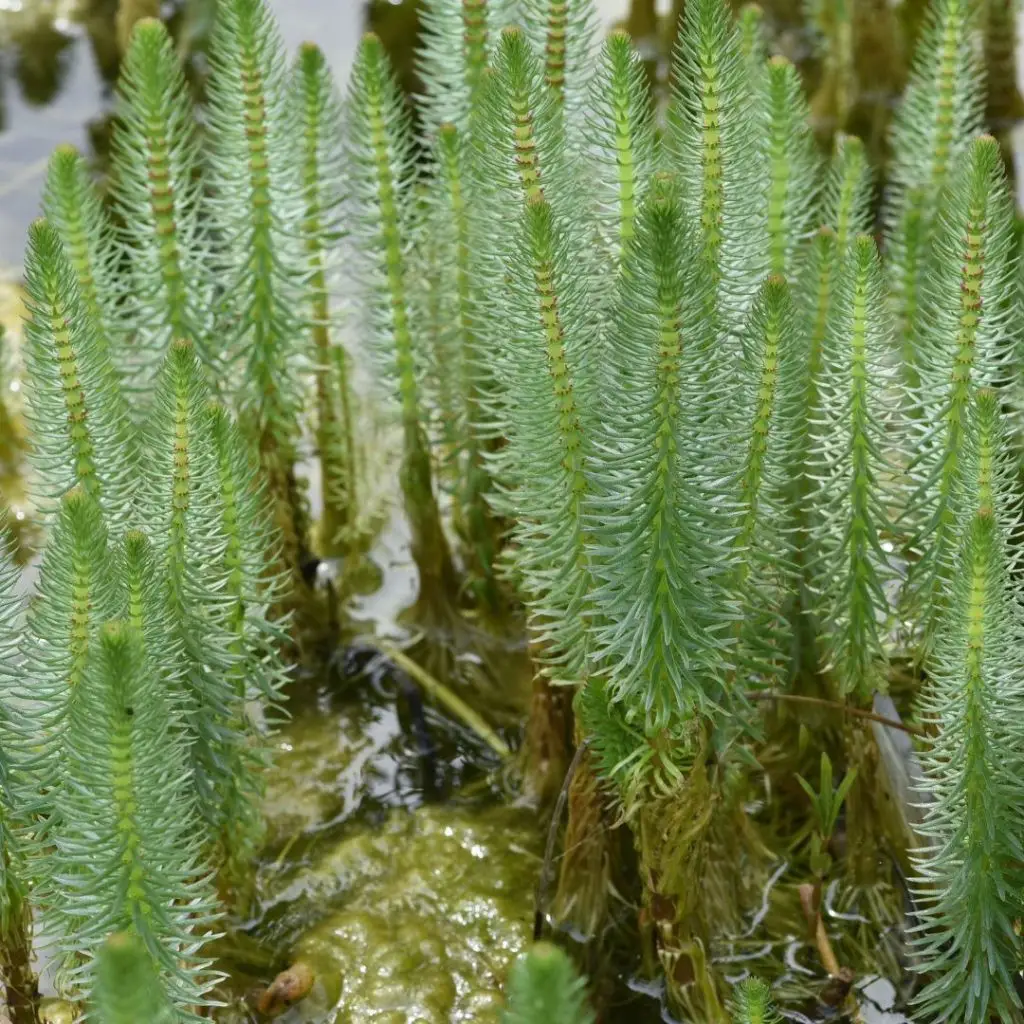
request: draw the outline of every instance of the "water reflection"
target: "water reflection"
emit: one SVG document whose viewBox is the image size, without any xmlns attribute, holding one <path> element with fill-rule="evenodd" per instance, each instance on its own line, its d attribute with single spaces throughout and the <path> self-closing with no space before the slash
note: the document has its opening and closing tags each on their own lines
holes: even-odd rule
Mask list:
<svg viewBox="0 0 1024 1024">
<path fill-rule="evenodd" d="M 119 0 L 0 0 L 0 278 L 18 274 L 27 230 L 39 210 L 39 198 L 48 155 L 57 144 L 68 142 L 93 155 L 101 165 L 109 135 L 109 117 L 120 58 L 116 29 Z M 365 10 L 357 0 L 270 0 L 290 50 L 308 38 L 320 43 L 341 81 L 346 77 L 362 28 Z M 190 54 L 203 46 L 216 0 L 169 0 L 162 8 L 181 51 Z"/>
</svg>

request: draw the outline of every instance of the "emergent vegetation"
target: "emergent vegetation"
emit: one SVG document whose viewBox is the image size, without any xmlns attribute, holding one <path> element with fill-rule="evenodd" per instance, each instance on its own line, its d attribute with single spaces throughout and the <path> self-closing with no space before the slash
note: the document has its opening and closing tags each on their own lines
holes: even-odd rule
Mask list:
<svg viewBox="0 0 1024 1024">
<path fill-rule="evenodd" d="M 308 666 L 346 630 L 344 604 L 373 536 L 366 484 L 382 468 L 361 425 L 368 404 L 385 409 L 401 438 L 397 480 L 420 584 L 409 618 L 422 632 L 410 673 L 503 752 L 451 650 L 479 644 L 478 671 L 504 681 L 482 637 L 526 630 L 536 678 L 514 780 L 551 821 L 536 923 L 594 939 L 630 918 L 641 954 L 627 968 L 661 982 L 665 1007 L 685 1021 L 771 1023 L 793 992 L 770 976 L 735 984 L 737 956 L 723 955 L 782 868 L 800 881 L 798 921 L 828 978 L 813 995 L 841 1011 L 855 1007 L 855 976 L 876 969 L 909 908 L 905 947 L 917 1020 L 977 1023 L 1024 1020 L 1019 988 L 1024 887 L 1024 605 L 1020 589 L 1021 269 L 1000 145 L 986 133 L 981 5 L 932 0 L 892 131 L 888 189 L 876 197 L 864 145 L 844 134 L 822 155 L 796 68 L 769 50 L 756 9 L 734 17 L 723 0 L 687 0 L 664 110 L 627 35 L 599 39 L 592 0 L 424 0 L 423 94 L 410 110 L 378 37 L 364 37 L 343 99 L 319 50 L 307 43 L 291 65 L 264 0 L 221 0 L 200 117 L 163 25 L 141 20 L 124 58 L 106 203 L 78 153 L 57 149 L 26 257 L 27 320 L 22 352 L 31 492 L 46 534 L 39 574 L 26 601 L 5 544 L 0 580 L 0 952 L 13 1024 L 36 1020 L 32 942 L 46 946 L 49 979 L 78 1012 L 108 1023 L 216 1018 L 219 974 L 211 942 L 250 908 L 268 736 L 296 663 Z M 542 943 L 512 969 L 507 1024 L 585 1024 L 597 1009 L 564 953 Z M 842 882 L 841 920 L 860 922 L 869 940 L 835 951 L 827 909 Z M 841 82 L 844 51 L 822 4 L 818 27 Z M 313 581 L 323 558 L 341 559 L 331 599 Z M 369 404 L 354 381 L 370 368 L 378 386 Z M 318 493 L 304 482 L 318 459 Z"/>
</svg>

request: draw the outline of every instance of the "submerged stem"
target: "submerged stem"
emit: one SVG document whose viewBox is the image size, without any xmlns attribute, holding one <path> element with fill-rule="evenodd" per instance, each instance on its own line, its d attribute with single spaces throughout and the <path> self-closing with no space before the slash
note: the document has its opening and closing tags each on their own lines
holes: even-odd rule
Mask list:
<svg viewBox="0 0 1024 1024">
<path fill-rule="evenodd" d="M 381 642 L 377 645 L 380 652 L 419 685 L 465 725 L 478 735 L 501 759 L 507 758 L 511 752 L 507 745 L 479 714 L 448 688 L 414 661 L 391 644 Z"/>
</svg>

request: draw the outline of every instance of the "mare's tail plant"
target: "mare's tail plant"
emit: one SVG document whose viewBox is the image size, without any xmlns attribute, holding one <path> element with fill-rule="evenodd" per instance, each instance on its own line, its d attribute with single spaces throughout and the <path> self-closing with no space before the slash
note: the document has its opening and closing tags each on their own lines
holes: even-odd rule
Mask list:
<svg viewBox="0 0 1024 1024">
<path fill-rule="evenodd" d="M 291 143 L 293 102 L 287 87 L 288 68 L 277 26 L 263 0 L 229 0 L 219 6 L 210 46 L 207 117 L 209 208 L 218 243 L 214 257 L 224 291 L 219 310 L 224 362 L 237 369 L 237 386 L 232 397 L 258 453 L 281 538 L 281 564 L 292 575 L 291 601 L 299 606 L 306 586 L 302 572 L 308 561 L 309 511 L 297 472 L 305 375 L 312 366 L 308 309 L 305 300 L 308 265 L 302 230 L 303 199 L 299 148 Z"/>
<path fill-rule="evenodd" d="M 585 980 L 581 978 L 565 953 L 549 943 L 541 942 L 536 944 L 513 964 L 506 988 L 507 1007 L 502 1016 L 503 1024 L 592 1024 L 594 1016 L 588 1005 Z"/>
<path fill-rule="evenodd" d="M 883 635 L 890 609 L 886 589 L 896 576 L 882 542 L 895 506 L 891 483 L 899 469 L 896 419 L 887 411 L 897 407 L 899 382 L 891 371 L 892 330 L 885 302 L 881 264 L 872 238 L 859 234 L 844 259 L 822 344 L 822 367 L 817 384 L 818 407 L 813 431 L 811 469 L 816 488 L 812 501 L 816 508 L 815 537 L 822 635 L 837 694 L 863 707 L 870 707 L 875 690 L 886 690 L 886 668 Z"/>
<path fill-rule="evenodd" d="M 55 821 L 48 838 L 53 845 L 43 854 L 51 887 L 44 905 L 43 932 L 58 937 L 58 951 L 65 959 L 65 990 L 82 997 L 91 989 L 95 952 L 109 933 L 127 929 L 138 935 L 182 1020 L 196 1020 L 214 979 L 195 932 L 211 927 L 216 916 L 211 879 L 200 862 L 196 812 L 187 769 L 186 738 L 171 713 L 158 673 L 148 660 L 140 633 L 124 620 L 112 620 L 100 627 L 68 708 L 60 784 L 54 797 Z"/>
<path fill-rule="evenodd" d="M 25 353 L 32 487 L 48 537 L 23 626 L 11 567 L 0 569 L 0 951 L 29 994 L 26 927 L 29 910 L 56 951 L 56 988 L 107 1021 L 208 1018 L 215 976 L 204 950 L 225 906 L 243 912 L 261 832 L 258 805 L 266 752 L 262 720 L 282 703 L 290 627 L 302 624 L 314 536 L 321 554 L 350 553 L 362 491 L 352 403 L 353 360 L 366 345 L 392 398 L 403 440 L 399 479 L 421 583 L 417 616 L 429 626 L 467 594 L 485 624 L 522 597 L 538 671 L 526 743 L 534 762 L 524 789 L 542 799 L 565 786 L 570 812 L 557 904 L 562 921 L 601 936 L 615 904 L 608 879 L 633 868 L 641 970 L 662 975 L 671 1012 L 712 1024 L 776 1022 L 767 986 L 750 980 L 731 993 L 715 962 L 767 881 L 768 843 L 811 841 L 816 945 L 832 991 L 852 1009 L 847 973 L 876 971 L 882 953 L 857 942 L 831 947 L 818 905 L 827 874 L 839 929 L 852 917 L 894 933 L 879 850 L 903 860 L 909 841 L 881 820 L 883 786 L 900 802 L 901 779 L 883 755 L 895 728 L 914 734 L 925 772 L 912 939 L 923 1019 L 965 1024 L 1018 1019 L 1023 837 L 1020 811 L 1021 619 L 1019 585 L 1019 275 L 1009 192 L 997 142 L 981 135 L 980 13 L 963 0 L 934 0 L 895 125 L 881 239 L 872 239 L 873 180 L 863 143 L 841 135 L 827 167 L 812 145 L 812 115 L 792 65 L 773 57 L 754 9 L 735 21 L 723 0 L 685 4 L 667 113 L 653 103 L 641 58 L 621 33 L 598 49 L 592 0 L 428 0 L 419 140 L 379 38 L 363 39 L 345 101 L 338 99 L 321 52 L 307 44 L 290 68 L 265 0 L 224 0 L 218 7 L 202 133 L 164 28 L 149 20 L 136 25 L 121 79 L 108 219 L 82 158 L 61 148 L 50 164 L 43 221 L 29 233 Z M 542 945 L 513 970 L 507 1021 L 589 1021 L 581 985 L 562 955 Z M 825 1 L 816 8 L 834 60 L 824 87 L 844 112 L 853 99 L 849 39 L 865 13 Z M 847 780 L 815 828 L 796 777 L 826 751 Z M 314 437 L 324 473 L 324 515 L 314 534 L 301 481 L 304 433 Z M 613 866 L 604 831 L 605 800 L 633 836 L 636 858 Z M 335 282 L 351 264 L 357 313 L 340 326 Z"/>
<path fill-rule="evenodd" d="M 16 767 L 12 762 L 10 749 L 11 728 L 8 719 L 12 709 L 5 700 L 0 705 L 0 975 L 3 979 L 6 1004 L 14 1024 L 34 1024 L 36 985 L 32 967 L 31 921 L 23 847 L 17 826 L 20 806 L 14 789 L 12 774 Z M 11 544 L 7 528 L 7 512 L 0 510 L 0 671 L 2 692 L 5 696 L 19 669 L 18 646 L 23 614 L 22 602 L 18 596 L 18 573 L 10 553 Z"/>
<path fill-rule="evenodd" d="M 134 346 L 126 343 L 124 321 L 120 311 L 123 283 L 117 272 L 118 249 L 112 224 L 85 160 L 72 146 L 62 145 L 50 157 L 43 197 L 43 207 L 46 218 L 60 236 L 77 279 L 82 299 L 89 314 L 98 347 L 124 376 L 132 369 Z"/>
<path fill-rule="evenodd" d="M 129 932 L 118 932 L 108 938 L 99 952 L 91 1000 L 91 1018 L 102 1024 L 171 1024 L 173 1017 L 157 975 L 149 952 L 136 936 Z"/>
<path fill-rule="evenodd" d="M 739 34 L 727 8 L 718 0 L 700 0 L 687 6 L 676 45 L 674 82 L 666 130 L 666 145 L 669 162 L 679 172 L 685 209 L 694 223 L 703 273 L 710 284 L 708 313 L 716 318 L 716 329 L 728 337 L 729 326 L 744 315 L 770 262 L 764 241 L 767 228 L 767 211 L 761 200 L 761 182 L 766 180 L 764 156 L 757 144 L 759 134 L 755 99 L 746 72 Z"/>
<path fill-rule="evenodd" d="M 950 578 L 951 598 L 942 618 L 928 665 L 930 679 L 924 699 L 925 713 L 938 730 L 924 758 L 924 789 L 930 798 L 922 831 L 927 843 L 917 858 L 916 906 L 919 920 L 913 936 L 918 969 L 931 977 L 915 996 L 927 1019 L 977 1022 L 1018 1019 L 1021 1004 L 1015 983 L 1020 958 L 1019 921 L 1022 914 L 1020 852 L 1024 847 L 1024 818 L 1020 813 L 1018 764 L 1019 732 L 1024 701 L 1019 583 L 1011 579 L 1010 532 L 1019 527 L 1019 498 L 1011 491 L 1012 463 L 1005 448 L 997 394 L 984 389 L 969 406 L 963 469 L 955 497 L 962 529 Z"/>
<path fill-rule="evenodd" d="M 508 24 L 514 11 L 514 0 L 425 0 L 421 16 L 421 51 L 418 56 L 418 66 L 424 85 L 424 97 L 420 108 L 428 136 L 432 138 L 443 124 L 452 124 L 463 136 L 467 133 L 501 29 Z"/>
<path fill-rule="evenodd" d="M 731 1003 L 732 1024 L 781 1024 L 782 1019 L 775 1009 L 769 986 L 758 978 L 749 978 L 739 983 L 736 988 L 735 995 Z"/>
<path fill-rule="evenodd" d="M 472 153 L 469 134 L 446 122 L 438 129 L 435 158 L 440 186 L 430 200 L 429 226 L 437 247 L 439 306 L 442 320 L 437 329 L 436 377 L 449 379 L 453 397 L 449 429 L 451 445 L 448 454 L 454 475 L 453 520 L 462 541 L 462 552 L 477 605 L 494 614 L 502 605 L 497 562 L 501 532 L 487 498 L 493 484 L 486 462 L 486 423 L 482 377 L 484 370 L 481 348 L 481 322 L 485 315 L 481 295 L 475 293 L 474 264 L 480 258 L 478 234 L 484 225 L 473 223 L 473 182 L 469 163 Z"/>
<path fill-rule="evenodd" d="M 594 210 L 599 246 L 607 253 L 600 270 L 609 275 L 617 272 L 636 233 L 637 215 L 654 170 L 656 146 L 652 100 L 644 67 L 627 34 L 614 31 L 603 45 L 598 71 L 593 77 L 590 88 L 591 96 L 586 112 L 587 157 L 594 171 Z M 614 298 L 614 289 L 607 289 L 607 293 Z"/>
<path fill-rule="evenodd" d="M 301 179 L 304 208 L 303 230 L 308 262 L 310 308 L 307 313 L 312 327 L 316 383 L 315 433 L 321 471 L 323 509 L 318 525 L 320 554 L 350 554 L 358 541 L 356 521 L 359 501 L 352 358 L 336 336 L 337 319 L 331 308 L 331 284 L 337 276 L 339 247 L 344 238 L 342 211 L 345 194 L 341 99 L 323 53 L 313 43 L 302 46 L 292 71 L 293 101 L 302 119 L 302 154 Z"/>
<path fill-rule="evenodd" d="M 363 329 L 399 407 L 404 443 L 400 476 L 402 492 L 412 531 L 412 550 L 420 575 L 420 606 L 422 611 L 453 600 L 459 586 L 447 539 L 442 526 L 427 435 L 422 378 L 424 357 L 411 311 L 408 248 L 414 213 L 414 156 L 411 124 L 380 39 L 367 35 L 360 46 L 347 95 L 345 145 L 349 177 L 350 227 L 360 260 L 357 272 Z"/>
<path fill-rule="evenodd" d="M 130 269 L 122 282 L 125 288 L 124 322 L 130 324 L 132 356 L 138 370 L 131 382 L 141 394 L 136 403 L 144 408 L 170 342 L 179 338 L 191 340 L 210 369 L 224 366 L 224 354 L 217 350 L 212 329 L 213 287 L 207 268 L 210 258 L 208 227 L 204 230 L 200 207 L 204 181 L 199 175 L 199 140 L 187 84 L 170 35 L 160 21 L 146 18 L 135 25 L 122 65 L 119 83 L 120 102 L 112 136 L 112 200 L 119 224 L 117 234 L 119 262 Z"/>
<path fill-rule="evenodd" d="M 88 309 L 59 233 L 46 221 L 38 221 L 30 230 L 26 260 L 27 321 L 25 346 L 27 418 L 32 437 L 30 459 L 38 481 L 36 495 L 44 514 L 50 514 L 63 494 L 77 485 L 98 502 L 113 527 L 124 527 L 130 516 L 132 476 L 136 458 L 132 430 L 111 354 Z"/>
<path fill-rule="evenodd" d="M 984 107 L 984 75 L 972 37 L 978 6 L 959 0 L 941 0 L 930 5 L 914 57 L 907 88 L 893 121 L 891 142 L 890 187 L 885 212 L 887 267 L 903 349 L 904 372 L 909 384 L 916 385 L 924 275 L 942 258 L 933 245 L 938 203 L 961 154 L 972 137 L 982 130 Z"/>
<path fill-rule="evenodd" d="M 819 596 L 817 608 L 823 663 L 834 697 L 867 711 L 873 707 L 876 692 L 887 692 L 889 639 L 892 626 L 891 595 L 897 585 L 891 526 L 902 499 L 896 485 L 903 463 L 901 420 L 896 415 L 902 390 L 897 367 L 892 364 L 893 328 L 886 304 L 882 268 L 874 241 L 863 233 L 853 240 L 841 264 L 821 354 L 822 364 L 817 391 L 820 403 L 814 414 L 809 471 L 814 484 L 813 571 Z M 844 745 L 856 780 L 847 802 L 847 828 L 851 841 L 848 865 L 855 880 L 867 884 L 878 879 L 878 858 L 870 848 L 884 833 L 878 810 L 881 790 L 876 769 L 877 749 L 867 728 L 847 723 Z"/>
<path fill-rule="evenodd" d="M 956 519 L 954 499 L 962 469 L 969 403 L 977 385 L 1000 387 L 1008 383 L 1019 330 L 1013 319 L 1018 313 L 1012 233 L 1012 203 L 997 142 L 987 135 L 974 140 L 960 157 L 930 233 L 933 258 L 926 270 L 915 340 L 915 386 L 912 390 L 911 447 L 915 454 L 909 470 L 915 488 L 908 512 L 908 554 L 912 560 L 906 591 L 910 618 L 921 632 L 921 656 L 927 654 L 949 592 L 961 523 Z"/>
<path fill-rule="evenodd" d="M 259 667 L 250 680 L 245 670 L 257 666 L 263 642 L 241 603 L 255 597 L 252 554 L 268 536 L 267 526 L 244 492 L 250 484 L 229 427 L 211 414 L 208 389 L 199 359 L 190 343 L 178 340 L 171 345 L 161 371 L 145 442 L 141 512 L 153 533 L 157 557 L 168 580 L 170 618 L 182 648 L 181 698 L 189 726 L 191 771 L 199 798 L 198 807 L 207 823 L 212 857 L 219 866 L 243 863 L 258 825 L 251 791 L 258 777 L 251 760 L 244 707 L 249 686 L 260 683 Z M 245 540 L 250 550 L 243 553 L 241 529 L 253 531 Z M 274 552 L 264 549 L 264 559 Z"/>
</svg>

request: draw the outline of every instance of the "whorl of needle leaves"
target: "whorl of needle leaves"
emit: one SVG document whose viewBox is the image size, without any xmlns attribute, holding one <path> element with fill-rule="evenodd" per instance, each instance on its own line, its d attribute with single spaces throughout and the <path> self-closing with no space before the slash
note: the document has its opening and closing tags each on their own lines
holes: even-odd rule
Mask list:
<svg viewBox="0 0 1024 1024">
<path fill-rule="evenodd" d="M 215 978 L 201 952 L 203 931 L 217 919 L 212 883 L 199 858 L 204 835 L 199 825 L 187 767 L 187 738 L 169 709 L 159 678 L 148 661 L 140 633 L 125 621 L 110 621 L 98 631 L 68 711 L 60 784 L 55 791 L 55 826 L 50 830 L 52 877 L 60 884 L 44 904 L 44 934 L 57 936 L 58 951 L 65 955 L 65 989 L 83 994 L 90 989 L 96 961 L 81 958 L 82 951 L 97 950 L 109 933 L 130 928 L 139 935 L 183 1021 L 199 1021 L 198 1013 Z"/>
<path fill-rule="evenodd" d="M 94 327 L 59 233 L 46 221 L 37 221 L 30 230 L 25 262 L 27 320 L 25 326 L 25 349 L 27 417 L 33 440 L 30 457 L 39 481 L 38 499 L 50 515 L 63 493 L 78 485 L 100 504 L 114 527 L 126 524 L 131 506 L 132 477 L 136 460 L 131 430 L 120 391 L 120 382 L 108 349 Z"/>
<path fill-rule="evenodd" d="M 918 876 L 915 891 L 918 919 L 913 938 L 918 957 L 917 968 L 929 977 L 915 999 L 927 1018 L 984 1023 L 994 1014 L 1004 1020 L 1014 1019 L 1021 1010 L 1015 982 L 1019 961 L 1018 923 L 1023 909 L 1021 864 L 1024 859 L 1024 818 L 1019 799 L 1021 723 L 1024 718 L 1024 632 L 1018 583 L 1009 576 L 1009 532 L 1020 528 L 1019 502 L 1005 492 L 1014 470 L 1005 450 L 996 394 L 983 390 L 970 408 L 960 500 L 962 530 L 951 580 L 952 594 L 928 667 L 930 681 L 922 708 L 937 730 L 922 758 L 929 801 L 922 831 L 926 844 L 917 857 Z"/>
<path fill-rule="evenodd" d="M 577 973 L 572 963 L 562 950 L 546 942 L 536 944 L 513 964 L 507 984 L 507 1007 L 502 1016 L 503 1024 L 592 1024 L 594 1016 L 588 1004 L 585 982 Z"/>
</svg>

